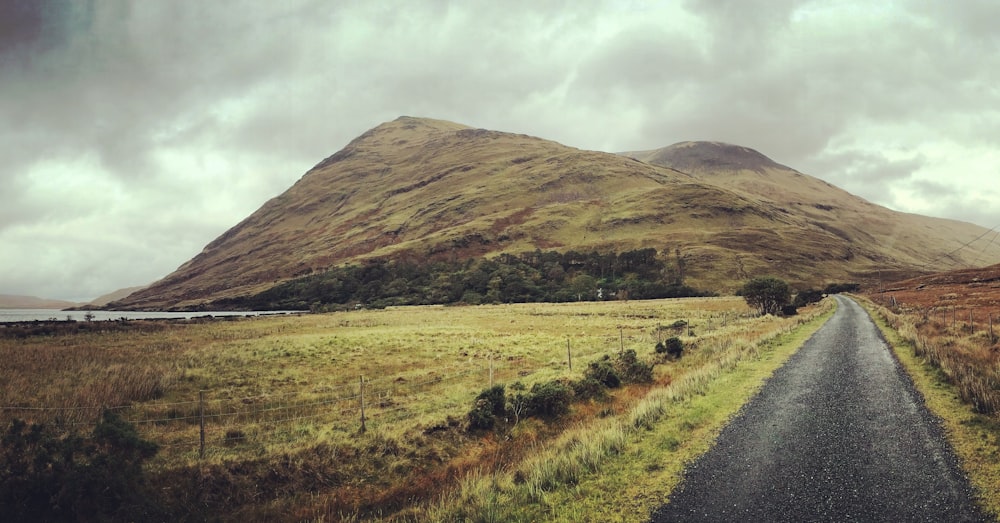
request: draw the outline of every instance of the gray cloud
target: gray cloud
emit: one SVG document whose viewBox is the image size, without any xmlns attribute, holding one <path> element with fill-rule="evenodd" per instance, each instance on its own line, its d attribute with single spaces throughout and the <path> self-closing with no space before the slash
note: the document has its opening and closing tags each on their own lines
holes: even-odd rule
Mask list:
<svg viewBox="0 0 1000 523">
<path fill-rule="evenodd" d="M 826 153 L 813 161 L 814 167 L 823 172 L 832 173 L 826 180 L 841 188 L 872 201 L 893 202 L 891 187 L 910 181 L 918 170 L 926 165 L 926 159 L 919 156 L 895 160 L 889 159 L 877 152 L 855 150 L 846 152 Z"/>
<path fill-rule="evenodd" d="M 905 210 L 969 220 L 988 226 L 1000 223 L 997 192 L 991 189 L 1000 161 L 994 152 L 1000 138 L 1000 39 L 991 24 L 1000 14 L 1000 6 L 987 0 L 951 5 L 915 0 L 895 3 L 782 1 L 592 2 L 379 2 L 333 3 L 319 1 L 131 2 L 124 0 L 16 0 L 0 4 L 0 153 L 5 160 L 0 175 L 0 292 L 81 299 L 159 278 L 198 252 L 206 243 L 290 185 L 309 168 L 369 128 L 403 114 L 448 119 L 471 125 L 540 136 L 577 147 L 613 151 L 661 147 L 681 140 L 715 139 L 753 147 L 778 161 L 830 181 L 871 200 Z"/>
</svg>

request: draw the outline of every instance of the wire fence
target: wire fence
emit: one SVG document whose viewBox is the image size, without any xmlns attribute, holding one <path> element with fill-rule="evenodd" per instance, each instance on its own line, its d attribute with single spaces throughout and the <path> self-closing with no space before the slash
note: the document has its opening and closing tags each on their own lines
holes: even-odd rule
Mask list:
<svg viewBox="0 0 1000 523">
<path fill-rule="evenodd" d="M 472 408 L 472 400 L 483 388 L 497 384 L 509 384 L 520 380 L 533 381 L 532 375 L 545 369 L 581 375 L 589 362 L 606 354 L 625 350 L 626 346 L 652 345 L 664 336 L 683 334 L 693 335 L 686 321 L 633 331 L 626 337 L 623 327 L 587 344 L 587 350 L 573 347 L 567 337 L 565 353 L 549 352 L 549 361 L 499 355 L 454 366 L 421 369 L 419 377 L 412 373 L 378 377 L 360 376 L 349 382 L 292 391 L 234 397 L 229 390 L 202 390 L 187 401 L 147 402 L 115 406 L 93 405 L 59 406 L 0 406 L 0 421 L 6 422 L 13 418 L 50 424 L 69 430 L 82 431 L 92 428 L 104 411 L 113 411 L 135 426 L 142 437 L 165 447 L 205 456 L 206 452 L 239 451 L 242 445 L 276 443 L 301 437 L 317 429 L 356 433 L 420 418 L 430 423 L 440 423 L 449 415 L 460 415 Z M 731 323 L 749 320 L 751 315 L 727 315 L 708 320 L 704 330 L 711 331 Z"/>
<path fill-rule="evenodd" d="M 318 389 L 234 397 L 228 396 L 225 391 L 200 391 L 196 397 L 186 401 L 148 402 L 119 406 L 1 406 L 4 421 L 14 418 L 47 423 L 63 429 L 81 431 L 94 426 L 102 412 L 111 410 L 135 426 L 144 438 L 168 448 L 183 447 L 203 457 L 207 451 L 237 447 L 242 444 L 275 442 L 300 436 L 304 426 L 326 426 L 336 431 L 361 432 L 383 425 L 394 424 L 422 416 L 443 418 L 445 413 L 459 413 L 471 408 L 473 398 L 486 386 L 516 382 L 552 365 L 519 357 L 475 362 L 459 366 L 425 369 L 420 377 L 402 375 L 371 378 L 362 376 L 352 383 L 343 383 Z M 604 349 L 574 355 L 568 346 L 563 367 L 582 369 L 586 361 L 608 351 Z"/>
</svg>

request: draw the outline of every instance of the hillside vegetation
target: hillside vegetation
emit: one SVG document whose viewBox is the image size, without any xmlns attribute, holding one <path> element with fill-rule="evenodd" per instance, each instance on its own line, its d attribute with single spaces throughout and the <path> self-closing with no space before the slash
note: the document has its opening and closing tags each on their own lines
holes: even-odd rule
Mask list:
<svg viewBox="0 0 1000 523">
<path fill-rule="evenodd" d="M 360 265 L 350 265 L 282 283 L 253 296 L 214 301 L 211 306 L 219 309 L 290 310 L 338 310 L 350 305 L 379 308 L 394 305 L 457 304 L 595 301 L 668 298 L 702 296 L 706 294 L 683 284 L 684 261 L 679 257 L 668 265 L 655 249 L 648 248 L 618 254 L 537 252 L 518 255 L 504 254 L 492 259 L 476 259 L 422 263 L 390 260 L 372 260 Z"/>
<path fill-rule="evenodd" d="M 164 279 L 108 307 L 156 309 L 209 307 L 214 300 L 252 297 L 283 282 L 373 260 L 425 265 L 440 261 L 452 263 L 540 251 L 618 254 L 653 247 L 665 258 L 681 257 L 685 264 L 685 285 L 717 293 L 731 292 L 752 276 L 779 275 L 797 286 L 821 288 L 831 282 L 863 281 L 876 275 L 916 274 L 938 265 L 967 264 L 973 254 L 960 248 L 986 232 L 975 225 L 901 214 L 873 205 L 799 172 L 779 165 L 753 150 L 720 144 L 691 143 L 684 150 L 701 151 L 683 161 L 663 154 L 639 156 L 644 161 L 613 154 L 579 150 L 539 138 L 479 129 L 437 120 L 403 117 L 368 131 L 306 173 L 298 182 L 205 247 L 203 251 Z M 975 250 L 1000 255 L 1000 245 Z"/>
</svg>

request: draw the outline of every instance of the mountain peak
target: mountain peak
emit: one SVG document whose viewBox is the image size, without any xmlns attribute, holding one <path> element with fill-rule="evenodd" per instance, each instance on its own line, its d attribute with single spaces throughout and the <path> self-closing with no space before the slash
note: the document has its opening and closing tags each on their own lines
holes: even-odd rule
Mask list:
<svg viewBox="0 0 1000 523">
<path fill-rule="evenodd" d="M 471 129 L 467 126 L 444 120 L 406 116 L 400 116 L 394 120 L 383 123 L 365 132 L 350 142 L 346 147 L 317 164 L 312 170 L 317 170 L 325 168 L 336 162 L 344 160 L 366 150 L 388 147 L 400 147 L 410 145 L 418 145 L 447 133 Z"/>
<path fill-rule="evenodd" d="M 655 150 L 630 152 L 622 154 L 649 163 L 670 167 L 684 172 L 701 171 L 752 171 L 761 173 L 768 169 L 794 170 L 786 166 L 779 164 L 763 154 L 751 148 L 716 141 L 685 141 Z"/>
</svg>

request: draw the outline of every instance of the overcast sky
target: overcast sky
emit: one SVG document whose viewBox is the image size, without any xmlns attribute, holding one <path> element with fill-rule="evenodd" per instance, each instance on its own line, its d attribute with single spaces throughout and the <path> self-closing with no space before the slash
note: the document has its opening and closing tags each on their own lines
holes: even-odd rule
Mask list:
<svg viewBox="0 0 1000 523">
<path fill-rule="evenodd" d="M 433 117 L 485 128 L 540 136 L 579 148 L 612 152 L 655 148 L 686 140 L 716 140 L 752 147 L 778 161 L 893 209 L 970 221 L 989 228 L 1000 224 L 1000 2 L 739 0 L 652 2 L 428 1 L 0 0 L 0 293 L 86 301 L 118 288 L 151 283 L 197 254 L 203 246 L 293 184 L 307 170 L 369 128 L 402 115 Z"/>
</svg>

